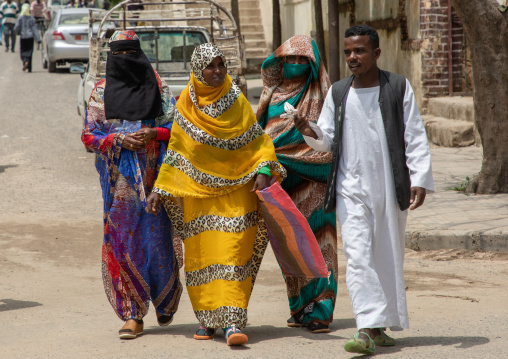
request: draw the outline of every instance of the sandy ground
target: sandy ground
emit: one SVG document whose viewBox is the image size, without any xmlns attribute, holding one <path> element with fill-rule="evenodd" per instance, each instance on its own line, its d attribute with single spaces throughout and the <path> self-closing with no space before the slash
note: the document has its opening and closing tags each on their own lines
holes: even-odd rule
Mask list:
<svg viewBox="0 0 508 359">
<path fill-rule="evenodd" d="M 22 73 L 19 53 L 2 53 L 0 57 L 0 340 L 0 358 L 311 358 L 322 357 L 351 358 L 343 349 L 344 342 L 355 332 L 355 324 L 344 282 L 345 262 L 343 254 L 339 250 L 339 286 L 334 320 L 329 334 L 311 334 L 305 329 L 286 328 L 288 310 L 284 283 L 271 250 L 267 251 L 249 307 L 248 346 L 228 348 L 222 335 L 211 341 L 197 341 L 191 338 L 198 326 L 185 290 L 173 324 L 164 328 L 158 327 L 153 309 L 145 319 L 145 334 L 136 340 L 122 341 L 116 336 L 122 324 L 109 305 L 103 290 L 100 269 L 100 249 L 102 238 L 102 203 L 98 178 L 93 165 L 93 155 L 85 152 L 80 141 L 81 119 L 76 115 L 75 102 L 79 76 L 70 74 L 64 68 L 52 75 L 41 69 L 39 53 L 34 56 L 33 74 Z M 397 347 L 378 349 L 377 356 L 391 358 L 507 358 L 508 352 L 505 345 L 508 313 L 506 305 L 508 294 L 508 256 L 495 252 L 476 252 L 460 250 L 442 250 L 419 252 L 407 250 L 406 281 L 411 330 L 390 333 L 397 339 Z"/>
</svg>

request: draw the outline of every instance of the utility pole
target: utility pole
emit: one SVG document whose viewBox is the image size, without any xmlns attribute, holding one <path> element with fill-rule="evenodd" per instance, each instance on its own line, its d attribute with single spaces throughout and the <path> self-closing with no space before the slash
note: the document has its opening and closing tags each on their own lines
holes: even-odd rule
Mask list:
<svg viewBox="0 0 508 359">
<path fill-rule="evenodd" d="M 280 12 L 280 7 L 279 0 L 272 0 L 272 12 L 273 30 L 272 35 L 273 33 L 273 46 L 272 51 L 275 51 L 282 43 L 281 27 Z"/>
<path fill-rule="evenodd" d="M 328 43 L 329 47 L 329 57 L 330 61 L 328 65 L 328 74 L 331 82 L 334 83 L 340 79 L 340 68 L 339 37 L 339 9 L 338 0 L 328 0 L 328 9 L 329 31 L 329 39 Z"/>
<path fill-rule="evenodd" d="M 324 36 L 323 16 L 322 9 L 322 5 L 321 0 L 314 0 L 315 19 L 316 27 L 316 42 L 323 62 L 326 69 L 328 66 L 326 56 Z"/>
<path fill-rule="evenodd" d="M 235 20 L 237 27 L 238 35 L 241 35 L 240 24 L 240 18 L 239 9 L 238 0 L 231 0 L 231 10 L 233 17 Z"/>
</svg>

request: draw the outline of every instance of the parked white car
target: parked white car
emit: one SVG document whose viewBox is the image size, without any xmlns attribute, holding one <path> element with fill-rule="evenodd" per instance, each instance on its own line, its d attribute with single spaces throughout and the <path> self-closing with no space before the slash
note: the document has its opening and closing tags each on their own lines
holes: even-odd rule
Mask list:
<svg viewBox="0 0 508 359">
<path fill-rule="evenodd" d="M 49 72 L 55 72 L 58 65 L 63 65 L 69 62 L 78 61 L 87 62 L 89 58 L 89 8 L 64 8 L 58 10 L 52 18 L 44 35 L 42 41 L 43 45 L 42 58 L 42 64 L 43 68 L 47 68 Z M 116 27 L 113 22 L 109 22 L 104 25 L 104 28 Z M 97 23 L 92 30 L 97 32 L 99 25 Z M 102 10 L 96 10 L 99 11 L 106 12 Z"/>
</svg>

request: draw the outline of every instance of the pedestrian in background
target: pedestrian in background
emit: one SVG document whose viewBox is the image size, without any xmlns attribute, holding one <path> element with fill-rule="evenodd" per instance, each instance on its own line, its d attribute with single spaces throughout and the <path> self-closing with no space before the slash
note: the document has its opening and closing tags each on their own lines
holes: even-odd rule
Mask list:
<svg viewBox="0 0 508 359">
<path fill-rule="evenodd" d="M 4 27 L 2 19 L 2 17 L 0 14 L 0 46 L 4 45 L 3 44 L 3 40 L 2 42 L 3 37 L 3 33 Z"/>
<path fill-rule="evenodd" d="M 46 2 L 43 0 L 35 0 L 31 3 L 30 8 L 30 10 L 31 14 L 37 22 L 44 22 L 46 18 L 47 14 Z"/>
<path fill-rule="evenodd" d="M 34 44 L 34 38 L 36 39 L 38 44 L 40 44 L 41 40 L 39 32 L 34 18 L 30 14 L 30 4 L 22 4 L 21 12 L 16 22 L 14 30 L 16 34 L 20 35 L 20 55 L 23 65 L 22 70 L 25 71 L 32 72 L 32 59 Z"/>
<path fill-rule="evenodd" d="M 132 30 L 114 32 L 109 41 L 110 48 L 106 64 L 106 77 L 98 82 L 90 96 L 82 139 L 87 149 L 93 150 L 97 155 L 96 168 L 99 173 L 104 203 L 104 233 L 102 251 L 102 272 L 104 285 L 107 296 L 118 317 L 126 322 L 119 332 L 120 339 L 132 339 L 143 334 L 143 318 L 147 314 L 150 300 L 155 308 L 159 326 L 165 326 L 170 324 L 177 309 L 182 290 L 177 259 L 173 250 L 171 222 L 163 209 L 156 215 L 146 213 L 146 197 L 151 191 L 166 150 L 174 115 L 174 100 L 165 82 L 161 80 L 141 49 L 139 38 Z"/>
<path fill-rule="evenodd" d="M 279 162 L 287 169 L 288 176 L 281 184 L 283 188 L 290 196 L 302 214 L 306 217 L 319 245 L 328 269 L 331 273 L 330 277 L 310 279 L 284 276 L 289 303 L 290 317 L 286 324 L 291 327 L 308 327 L 311 332 L 317 333 L 329 332 L 329 325 L 333 320 L 333 314 L 337 290 L 337 237 L 335 212 L 325 213 L 323 207 L 327 177 L 331 169 L 331 153 L 319 152 L 309 146 L 295 127 L 293 119 L 287 116 L 284 108 L 286 103 L 291 104 L 306 121 L 316 122 L 321 111 L 325 97 L 330 86 L 330 81 L 321 59 L 316 43 L 308 36 L 298 35 L 289 39 L 276 50 L 262 65 L 261 73 L 264 87 L 258 107 L 257 117 L 260 124 L 273 141 Z"/>
<path fill-rule="evenodd" d="M 15 50 L 16 34 L 14 30 L 16 22 L 16 16 L 19 11 L 17 3 L 11 0 L 7 0 L 0 5 L 0 17 L 2 17 L 2 21 L 4 40 L 6 48 L 4 52 L 8 52 L 10 47 L 12 52 L 16 51 Z"/>
<path fill-rule="evenodd" d="M 48 16 L 48 14 L 46 6 L 46 2 L 43 0 L 35 0 L 31 3 L 30 10 L 31 14 L 34 18 L 40 33 L 42 35 L 45 28 L 45 22 Z M 37 49 L 39 50 L 40 46 L 39 42 L 38 45 Z"/>
<path fill-rule="evenodd" d="M 296 115 L 295 124 L 309 145 L 319 151 L 333 152 L 333 160 L 325 198 L 325 211 L 330 212 L 336 208 L 347 264 L 346 282 L 355 316 L 358 332 L 345 345 L 345 350 L 352 353 L 373 354 L 376 345 L 390 346 L 395 344 L 395 340 L 384 333 L 385 328 L 401 330 L 409 327 L 403 267 L 405 248 L 405 231 L 408 208 L 415 209 L 423 204 L 427 191 L 433 191 L 433 181 L 429 145 L 411 85 L 404 76 L 380 70 L 376 64 L 380 54 L 379 37 L 375 29 L 366 25 L 357 25 L 345 31 L 344 50 L 346 61 L 353 75 L 333 84 L 327 96 L 317 125 Z"/>
</svg>

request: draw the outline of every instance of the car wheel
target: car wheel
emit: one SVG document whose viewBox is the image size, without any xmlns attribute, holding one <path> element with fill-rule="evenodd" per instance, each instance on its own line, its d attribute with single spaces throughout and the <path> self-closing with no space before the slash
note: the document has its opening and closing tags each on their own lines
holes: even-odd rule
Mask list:
<svg viewBox="0 0 508 359">
<path fill-rule="evenodd" d="M 48 63 L 48 72 L 52 73 L 55 72 L 56 72 L 56 62 L 53 62 L 49 60 Z"/>
</svg>

